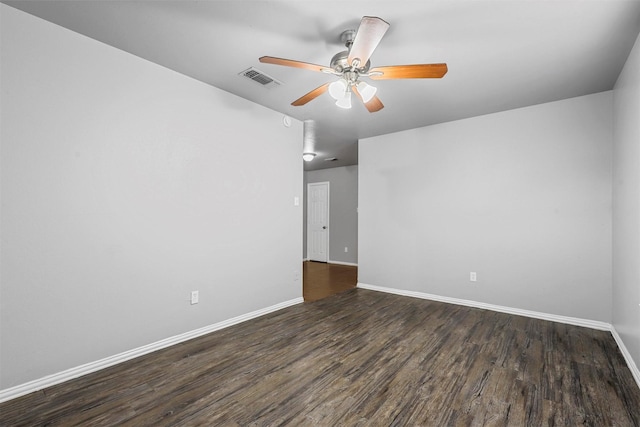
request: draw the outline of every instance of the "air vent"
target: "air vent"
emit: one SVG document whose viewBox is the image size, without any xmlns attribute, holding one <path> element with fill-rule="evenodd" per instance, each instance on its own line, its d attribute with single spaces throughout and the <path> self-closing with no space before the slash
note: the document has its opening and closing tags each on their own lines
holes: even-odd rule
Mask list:
<svg viewBox="0 0 640 427">
<path fill-rule="evenodd" d="M 337 161 L 338 159 L 335 157 L 332 157 L 324 159 L 324 161 L 333 162 L 333 161 Z"/>
<path fill-rule="evenodd" d="M 251 67 L 238 74 L 249 79 L 259 84 L 264 87 L 270 88 L 280 86 L 282 83 L 274 78 L 252 67 Z"/>
</svg>

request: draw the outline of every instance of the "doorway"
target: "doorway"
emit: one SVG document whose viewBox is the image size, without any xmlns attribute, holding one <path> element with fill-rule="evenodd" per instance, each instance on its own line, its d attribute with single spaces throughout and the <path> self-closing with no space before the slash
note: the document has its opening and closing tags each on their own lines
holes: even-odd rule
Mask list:
<svg viewBox="0 0 640 427">
<path fill-rule="evenodd" d="M 303 296 L 306 301 L 313 301 L 355 287 L 357 283 L 357 265 L 358 243 L 357 235 L 358 165 L 352 165 L 308 171 L 304 172 L 303 239 L 304 243 L 303 260 Z"/>
</svg>

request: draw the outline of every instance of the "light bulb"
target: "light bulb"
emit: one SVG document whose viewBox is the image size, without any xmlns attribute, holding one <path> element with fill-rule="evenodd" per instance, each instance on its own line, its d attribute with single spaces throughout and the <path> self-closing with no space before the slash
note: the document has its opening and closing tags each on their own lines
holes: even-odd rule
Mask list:
<svg viewBox="0 0 640 427">
<path fill-rule="evenodd" d="M 343 97 L 336 102 L 336 105 L 341 108 L 346 109 L 350 109 L 351 107 L 351 91 L 347 90 Z"/>
<path fill-rule="evenodd" d="M 343 98 L 347 89 L 347 84 L 342 78 L 330 84 L 328 89 L 329 93 L 335 100 L 339 100 Z"/>
<path fill-rule="evenodd" d="M 360 81 L 357 85 L 358 92 L 359 92 L 361 96 L 364 103 L 368 103 L 374 96 L 378 89 L 370 85 L 363 81 Z"/>
<path fill-rule="evenodd" d="M 315 153 L 303 153 L 302 157 L 304 161 L 312 161 L 316 155 Z"/>
</svg>

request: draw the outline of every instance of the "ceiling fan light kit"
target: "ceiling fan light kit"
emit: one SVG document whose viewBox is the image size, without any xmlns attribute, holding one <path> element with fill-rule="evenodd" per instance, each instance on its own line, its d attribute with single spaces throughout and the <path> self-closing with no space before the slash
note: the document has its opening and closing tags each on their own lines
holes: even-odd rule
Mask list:
<svg viewBox="0 0 640 427">
<path fill-rule="evenodd" d="M 337 100 L 335 104 L 337 106 L 344 109 L 350 109 L 352 105 L 351 102 L 351 91 L 347 90 L 342 98 Z"/>
<path fill-rule="evenodd" d="M 334 98 L 335 100 L 339 100 L 344 97 L 347 90 L 348 86 L 345 80 L 342 79 L 335 81 L 329 85 L 328 89 L 330 96 Z"/>
<path fill-rule="evenodd" d="M 340 79 L 330 84 L 328 89 L 329 93 L 336 101 L 335 103 L 338 107 L 347 109 L 351 108 L 351 93 L 350 86 L 344 79 Z"/>
<path fill-rule="evenodd" d="M 386 66 L 371 68 L 369 59 L 389 28 L 389 24 L 380 18 L 364 16 L 357 30 L 348 30 L 343 32 L 340 38 L 348 50 L 340 52 L 331 59 L 329 67 L 298 61 L 281 58 L 266 56 L 259 58 L 259 62 L 297 68 L 301 68 L 337 76 L 339 79 L 331 83 L 327 83 L 309 92 L 293 102 L 293 106 L 302 106 L 328 91 L 330 96 L 336 100 L 336 106 L 343 108 L 351 108 L 351 94 L 355 93 L 371 114 L 385 107 L 376 95 L 378 89 L 359 79 L 365 76 L 374 80 L 417 78 L 442 78 L 448 71 L 446 63 Z"/>
</svg>

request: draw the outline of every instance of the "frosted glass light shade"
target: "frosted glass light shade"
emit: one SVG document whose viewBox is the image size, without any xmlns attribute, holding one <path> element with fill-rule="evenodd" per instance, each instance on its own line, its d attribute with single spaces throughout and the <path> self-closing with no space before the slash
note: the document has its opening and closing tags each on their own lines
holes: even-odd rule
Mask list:
<svg viewBox="0 0 640 427">
<path fill-rule="evenodd" d="M 350 109 L 351 107 L 351 91 L 347 91 L 342 98 L 337 101 L 336 104 L 338 107 L 346 109 Z"/>
<path fill-rule="evenodd" d="M 329 85 L 328 89 L 330 96 L 337 100 L 343 99 L 347 90 L 347 83 L 342 79 L 338 79 L 340 80 L 335 81 Z"/>
<path fill-rule="evenodd" d="M 361 96 L 364 103 L 366 103 L 370 101 L 374 96 L 378 89 L 370 85 L 363 81 L 362 81 L 357 84 L 358 93 L 359 92 Z"/>
<path fill-rule="evenodd" d="M 312 161 L 316 155 L 315 153 L 303 153 L 302 157 L 304 161 Z"/>
</svg>

